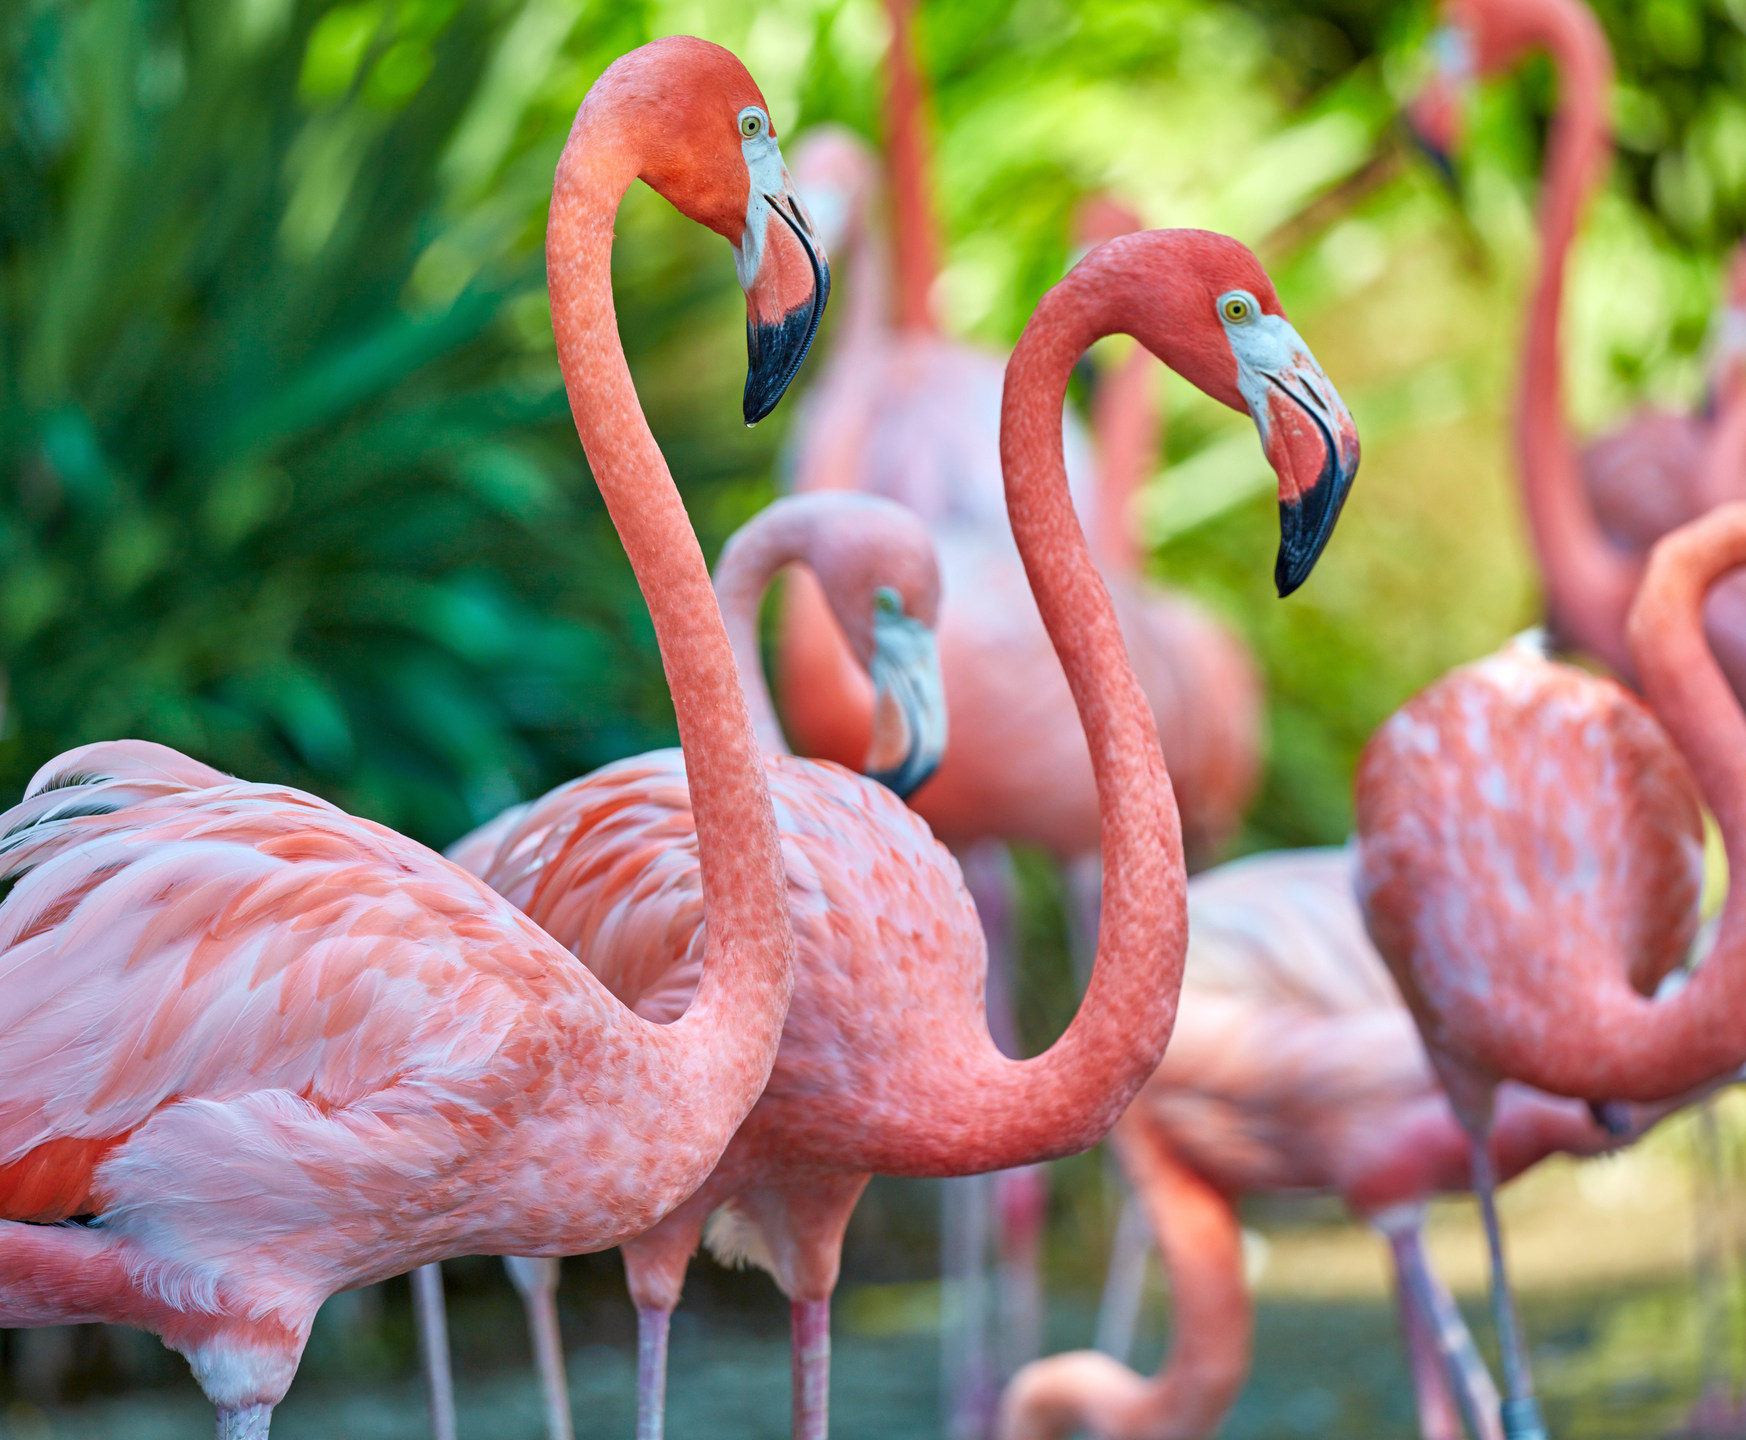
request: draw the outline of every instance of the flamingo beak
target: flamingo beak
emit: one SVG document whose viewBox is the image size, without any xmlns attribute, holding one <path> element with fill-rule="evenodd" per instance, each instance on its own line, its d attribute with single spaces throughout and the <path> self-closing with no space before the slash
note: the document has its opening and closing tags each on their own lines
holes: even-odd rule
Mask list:
<svg viewBox="0 0 1746 1440">
<path fill-rule="evenodd" d="M 1461 138 L 1464 97 L 1474 75 L 1473 46 L 1465 31 L 1453 25 L 1440 28 L 1430 41 L 1437 68 L 1431 79 L 1408 106 L 1403 117 L 1409 134 L 1450 190 L 1458 185 L 1452 158 Z"/>
<path fill-rule="evenodd" d="M 829 294 L 830 272 L 823 245 L 771 141 L 774 166 L 752 163 L 746 228 L 740 245 L 735 247 L 736 269 L 747 298 L 748 371 L 743 400 L 744 422 L 750 427 L 772 412 L 796 374 L 818 330 Z"/>
<path fill-rule="evenodd" d="M 1283 599 L 1305 582 L 1329 541 L 1356 474 L 1360 456 L 1359 439 L 1349 410 L 1299 335 L 1281 314 L 1258 314 L 1226 329 L 1238 367 L 1238 386 L 1256 426 L 1267 458 L 1278 478 L 1281 539 L 1275 569 L 1276 588 Z"/>
<path fill-rule="evenodd" d="M 900 605 L 876 610 L 874 618 L 874 649 L 870 667 L 875 689 L 872 740 L 863 773 L 906 799 L 932 776 L 941 762 L 947 739 L 947 712 L 936 637 L 933 630 L 918 620 L 903 614 Z"/>
</svg>

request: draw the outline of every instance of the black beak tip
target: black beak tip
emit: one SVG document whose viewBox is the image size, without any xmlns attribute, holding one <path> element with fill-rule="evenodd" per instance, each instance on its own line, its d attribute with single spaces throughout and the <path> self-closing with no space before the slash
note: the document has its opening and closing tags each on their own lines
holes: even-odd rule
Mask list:
<svg viewBox="0 0 1746 1440">
<path fill-rule="evenodd" d="M 1430 164 L 1449 195 L 1460 197 L 1460 182 L 1450 152 L 1427 137 L 1423 131 L 1408 118 L 1403 120 L 1403 127 L 1413 146 Z"/>
<path fill-rule="evenodd" d="M 866 771 L 866 776 L 890 790 L 901 800 L 906 801 L 934 775 L 938 768 L 939 760 L 922 760 L 912 754 L 900 766 L 885 770 Z"/>
<path fill-rule="evenodd" d="M 1300 588 L 1312 573 L 1332 535 L 1351 483 L 1352 471 L 1335 472 L 1332 463 L 1315 485 L 1296 502 L 1280 502 L 1280 543 L 1275 566 L 1275 584 L 1280 599 L 1286 598 Z"/>
<path fill-rule="evenodd" d="M 830 273 L 827 264 L 807 246 L 807 255 L 813 266 L 815 285 L 809 301 L 789 311 L 778 323 L 747 322 L 748 369 L 743 398 L 743 413 L 746 426 L 753 426 L 774 411 L 803 363 L 820 325 L 830 291 Z"/>
</svg>

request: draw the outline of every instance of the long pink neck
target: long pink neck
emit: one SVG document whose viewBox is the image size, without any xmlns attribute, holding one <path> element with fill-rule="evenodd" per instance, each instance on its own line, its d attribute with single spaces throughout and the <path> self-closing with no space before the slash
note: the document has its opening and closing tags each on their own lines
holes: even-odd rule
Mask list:
<svg viewBox="0 0 1746 1440">
<path fill-rule="evenodd" d="M 900 329 L 929 333 L 936 329 L 931 296 L 939 265 L 939 243 L 932 203 L 925 97 L 917 59 L 913 28 L 914 0 L 887 0 L 891 34 L 887 58 L 886 145 L 896 264 L 896 321 Z"/>
<path fill-rule="evenodd" d="M 1187 947 L 1186 882 L 1179 817 L 1150 709 L 1130 667 L 1112 603 L 1087 546 L 1070 498 L 1063 453 L 1062 408 L 1071 367 L 1095 340 L 1115 331 L 1135 298 L 1134 288 L 1081 266 L 1044 297 L 1008 363 L 1002 409 L 1001 452 L 1013 533 L 1044 623 L 1066 675 L 1089 743 L 1101 817 L 1103 884 L 1097 957 L 1083 1003 L 1063 1036 L 1044 1055 L 1016 1062 L 1001 1055 L 985 1030 L 941 1062 L 947 1069 L 933 1089 L 938 1125 L 922 1126 L 904 1155 L 873 1167 L 883 1172 L 974 1174 L 1084 1150 L 1106 1133 L 1159 1062 L 1173 1025 Z"/>
<path fill-rule="evenodd" d="M 695 816 L 708 940 L 704 976 L 688 1014 L 667 1030 L 687 1061 L 686 1094 L 671 1097 L 696 1132 L 739 1121 L 761 1093 L 779 1038 L 792 984 L 793 938 L 778 837 L 762 764 L 705 563 L 684 507 L 639 405 L 617 330 L 610 271 L 614 219 L 622 196 L 642 167 L 635 141 L 615 119 L 609 105 L 584 104 L 559 164 L 548 225 L 547 260 L 555 337 L 576 424 L 591 469 L 648 603 L 673 700 Z"/>
<path fill-rule="evenodd" d="M 1132 509 L 1135 495 L 1147 479 L 1159 453 L 1163 434 L 1163 418 L 1154 396 L 1157 360 L 1137 342 L 1117 367 L 1100 382 L 1094 404 L 1093 422 L 1098 454 L 1097 556 L 1111 572 L 1128 578 L 1138 573 L 1143 553 L 1136 539 Z"/>
<path fill-rule="evenodd" d="M 1553 620 L 1563 636 L 1625 676 L 1634 673 L 1623 639 L 1624 621 L 1640 575 L 1640 564 L 1611 547 L 1595 518 L 1582 484 L 1578 448 L 1565 411 L 1560 353 L 1560 324 L 1568 255 L 1588 198 L 1599 182 L 1610 151 L 1605 109 L 1610 89 L 1611 63 L 1605 39 L 1591 13 L 1573 2 L 1550 10 L 1542 40 L 1552 54 L 1560 76 L 1560 100 L 1551 131 L 1540 203 L 1540 269 L 1529 305 L 1517 416 L 1517 447 L 1531 531 L 1545 577 Z"/>
<path fill-rule="evenodd" d="M 718 559 L 714 583 L 721 614 L 730 639 L 753 729 L 762 750 L 767 754 L 791 754 L 778 721 L 764 671 L 757 623 L 764 595 L 777 572 L 790 563 L 803 560 L 810 550 L 815 527 L 811 511 L 778 501 L 732 537 Z"/>
<path fill-rule="evenodd" d="M 1217 1431 L 1245 1384 L 1252 1354 L 1253 1314 L 1245 1272 L 1241 1229 L 1230 1198 L 1175 1157 L 1161 1137 L 1151 1132 L 1143 1117 L 1128 1116 L 1112 1135 L 1122 1164 L 1147 1214 L 1159 1244 L 1171 1298 L 1171 1343 L 1163 1366 L 1144 1391 L 1144 1400 L 1122 1417 L 1133 1433 L 1140 1433 L 1141 1413 L 1149 1423 L 1142 1432 L 1159 1440 L 1198 1440 Z"/>
</svg>

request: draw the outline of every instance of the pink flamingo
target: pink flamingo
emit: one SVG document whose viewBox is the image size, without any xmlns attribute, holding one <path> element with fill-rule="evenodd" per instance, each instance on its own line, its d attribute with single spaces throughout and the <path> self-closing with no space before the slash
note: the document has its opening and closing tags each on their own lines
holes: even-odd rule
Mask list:
<svg viewBox="0 0 1746 1440">
<path fill-rule="evenodd" d="M 1602 180 L 1611 151 L 1607 117 L 1613 66 L 1604 32 L 1581 0 L 1444 0 L 1445 23 L 1436 40 L 1438 74 L 1410 109 L 1413 126 L 1434 155 L 1446 156 L 1458 136 L 1462 94 L 1477 78 L 1505 72 L 1535 48 L 1550 53 L 1561 89 L 1548 143 L 1540 200 L 1540 265 L 1529 305 L 1517 405 L 1516 451 L 1531 533 L 1546 587 L 1551 627 L 1559 639 L 1600 659 L 1630 684 L 1636 679 L 1624 633 L 1626 615 L 1643 570 L 1643 549 L 1660 533 L 1723 500 L 1746 494 L 1746 470 L 1712 473 L 1701 462 L 1708 422 L 1649 412 L 1581 451 L 1564 413 L 1559 345 L 1566 263 L 1583 210 Z M 1745 579 L 1728 582 L 1711 598 L 1709 619 L 1719 658 L 1737 693 L 1746 694 L 1746 583 Z M 1718 379 L 1738 360 L 1746 341 L 1740 306 L 1746 295 L 1746 262 L 1736 259 L 1716 362 Z"/>
<path fill-rule="evenodd" d="M 683 1020 L 662 1028 L 637 1017 L 520 912 L 454 865 L 413 842 L 289 788 L 238 783 L 173 751 L 132 740 L 83 747 L 47 764 L 4 820 L 3 873 L 13 884 L 0 913 L 0 1045 L 8 1078 L 0 1128 L 0 1326 L 106 1321 L 147 1327 L 185 1355 L 218 1413 L 219 1437 L 264 1437 L 322 1300 L 444 1255 L 484 1250 L 570 1253 L 608 1247 L 653 1225 L 697 1188 L 764 1087 L 791 991 L 793 944 L 771 802 L 702 559 L 663 461 L 639 414 L 612 317 L 609 265 L 613 212 L 637 175 L 735 244 L 749 305 L 748 414 L 766 411 L 798 364 L 824 296 L 823 269 L 786 182 L 758 88 L 728 51 L 681 37 L 646 46 L 611 65 L 583 103 L 560 166 L 547 243 L 559 350 L 584 447 L 651 606 L 688 755 L 711 932 L 696 1002 Z"/>
<path fill-rule="evenodd" d="M 1169 1279 L 1174 1341 L 1159 1374 L 1142 1378 L 1110 1355 L 1089 1351 L 1053 1356 L 1028 1366 L 1009 1384 L 1002 1403 L 1002 1440 L 1059 1440 L 1084 1429 L 1108 1440 L 1199 1440 L 1216 1432 L 1240 1392 L 1250 1367 L 1253 1322 L 1235 1201 L 1246 1192 L 1332 1191 L 1380 1230 L 1390 1244 L 1423 1435 L 1429 1440 L 1460 1440 L 1464 1418 L 1479 1438 L 1496 1435 L 1497 1396 L 1453 1300 L 1431 1271 L 1422 1241 L 1423 1204 L 1435 1193 L 1469 1188 L 1469 1148 L 1398 991 L 1368 938 L 1352 890 L 1354 858 L 1349 850 L 1309 850 L 1257 856 L 1206 872 L 1189 882 L 1190 943 L 1177 1019 L 1168 1053 L 1112 1133 L 1112 1142 L 1151 1222 Z M 1493 1168 L 1505 1180 L 1554 1152 L 1590 1155 L 1622 1143 L 1579 1104 L 1507 1086 L 1489 1140 Z M 1629 1116 L 1630 1134 L 1637 1135 L 1671 1106 Z"/>
<path fill-rule="evenodd" d="M 746 669 L 784 839 L 798 947 L 796 1001 L 769 1086 L 708 1183 L 667 1220 L 624 1247 L 639 1318 L 639 1435 L 659 1436 L 667 1320 L 711 1212 L 716 1253 L 764 1266 L 793 1301 L 795 1435 L 821 1440 L 828 1420 L 828 1308 L 845 1224 L 870 1174 L 958 1175 L 1006 1168 L 1084 1149 L 1103 1134 L 1163 1053 L 1181 969 L 1185 875 L 1169 784 L 1143 698 L 1125 662 L 1114 612 L 1074 518 L 1066 483 L 1058 417 L 1070 367 L 1095 338 L 1125 328 L 1215 399 L 1251 410 L 1288 505 L 1315 504 L 1331 514 L 1356 465 L 1357 439 L 1343 405 L 1283 316 L 1263 270 L 1238 243 L 1197 231 L 1140 234 L 1094 252 L 1042 301 L 1009 366 L 1002 441 L 1016 539 L 1082 712 L 1104 807 L 1106 868 L 1098 955 L 1080 1013 L 1044 1056 L 1014 1062 L 994 1046 L 984 1014 L 985 942 L 957 867 L 916 816 L 880 787 L 833 764 L 787 757 L 755 667 L 757 603 L 777 569 L 796 560 L 812 569 L 860 661 L 880 680 L 879 616 L 932 617 L 937 581 L 920 563 L 926 532 L 870 497 L 804 496 L 774 506 L 728 548 L 717 585 Z M 494 823 L 455 851 L 651 1019 L 683 1013 L 695 981 L 701 919 L 695 867 L 684 858 L 690 810 L 673 761 L 663 792 L 636 808 L 594 801 L 585 783 L 562 788 Z M 925 737 L 935 729 L 906 715 L 902 730 Z M 635 934 L 640 946 L 604 949 L 612 937 Z M 606 965 L 634 949 L 637 965 Z"/>
<path fill-rule="evenodd" d="M 1627 638 L 1654 717 L 1612 682 L 1551 662 L 1521 643 L 1432 685 L 1379 730 L 1366 749 L 1357 778 L 1362 894 L 1372 935 L 1398 980 L 1474 1148 L 1474 1174 L 1492 1254 L 1493 1297 L 1506 1378 L 1505 1430 L 1511 1436 L 1543 1433 L 1503 1262 L 1484 1144 L 1498 1082 L 1506 1078 L 1603 1106 L 1614 1100 L 1654 1101 L 1721 1076 L 1746 1058 L 1733 1018 L 1743 1011 L 1739 888 L 1731 891 L 1710 956 L 1680 993 L 1659 1003 L 1647 998 L 1684 957 L 1694 934 L 1702 842 L 1692 776 L 1719 824 L 1733 869 L 1742 862 L 1742 719 L 1704 634 L 1700 611 L 1713 586 L 1745 558 L 1746 508 L 1730 503 L 1664 540 L 1652 555 Z M 1746 384 L 1737 377 L 1706 458 L 1718 475 L 1736 474 L 1746 457 Z"/>
</svg>

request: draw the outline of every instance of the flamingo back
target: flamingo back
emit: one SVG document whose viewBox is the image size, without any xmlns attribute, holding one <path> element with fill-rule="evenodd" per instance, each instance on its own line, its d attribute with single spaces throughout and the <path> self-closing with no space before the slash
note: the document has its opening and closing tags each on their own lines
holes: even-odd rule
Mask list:
<svg viewBox="0 0 1746 1440">
<path fill-rule="evenodd" d="M 1587 1007 L 1625 984 L 1644 997 L 1684 959 L 1696 932 L 1703 834 L 1690 770 L 1650 712 L 1616 683 L 1547 658 L 1520 641 L 1435 683 L 1396 713 L 1366 746 L 1356 781 L 1361 861 L 1359 887 L 1371 932 L 1433 1048 L 1482 1078 L 1511 1074 L 1511 1059 L 1570 1045 L 1597 1022 Z"/>
<path fill-rule="evenodd" d="M 1365 933 L 1353 890 L 1355 857 L 1349 849 L 1325 849 L 1255 856 L 1196 876 L 1189 884 L 1190 944 L 1178 1020 L 1168 1052 L 1135 1104 L 1183 1160 L 1230 1194 L 1251 1190 L 1342 1189 L 1381 1165 L 1400 1128 L 1440 1101 L 1436 1081 L 1402 997 Z"/>
<path fill-rule="evenodd" d="M 778 1164 L 803 1164 L 814 1154 L 835 1170 L 896 1168 L 903 1143 L 904 1095 L 927 1081 L 930 1064 L 948 1066 L 958 1045 L 988 1045 L 983 1009 L 986 956 L 981 930 L 957 865 L 914 813 L 885 788 L 839 766 L 787 756 L 767 756 L 770 789 L 782 842 L 796 942 L 796 984 L 774 1072 L 723 1165 L 750 1163 L 749 1150 L 779 1145 Z M 453 853 L 485 859 L 478 873 L 581 959 L 619 998 L 646 1019 L 664 1023 L 683 1013 L 696 989 L 703 944 L 701 881 L 682 757 L 673 750 L 635 758 L 565 785 L 519 809 L 512 825 L 493 821 L 494 849 L 463 840 Z"/>
<path fill-rule="evenodd" d="M 181 1224 L 196 1238 L 215 1198 L 250 1196 L 261 1232 L 282 1237 L 301 1225 L 345 1226 L 414 1192 L 437 1214 L 458 1206 L 447 1179 L 495 1135 L 508 1146 L 516 1121 L 570 1089 L 579 1025 L 607 1056 L 621 1009 L 562 949 L 474 879 L 418 844 L 291 788 L 237 782 L 162 747 L 120 741 L 77 750 L 44 767 L 20 804 L 0 818 L 0 874 L 13 883 L 0 908 L 0 1067 L 10 1078 L 0 1101 L 0 1218 L 44 1221 L 97 1212 L 109 1220 L 149 1196 L 147 1224 Z M 638 1084 L 635 1064 L 614 1083 Z"/>
</svg>

